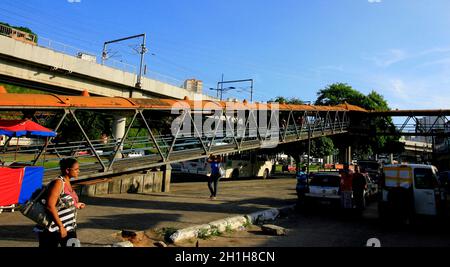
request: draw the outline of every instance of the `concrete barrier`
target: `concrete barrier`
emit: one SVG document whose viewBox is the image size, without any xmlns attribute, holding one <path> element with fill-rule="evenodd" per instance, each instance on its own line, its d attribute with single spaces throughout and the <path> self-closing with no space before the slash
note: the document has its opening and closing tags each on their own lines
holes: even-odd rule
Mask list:
<svg viewBox="0 0 450 267">
<path fill-rule="evenodd" d="M 113 179 L 112 181 L 108 183 L 108 194 L 120 194 L 121 190 L 121 182 L 123 182 L 119 179 L 115 180 Z"/>
<path fill-rule="evenodd" d="M 112 246 L 113 247 L 134 247 L 134 245 L 129 241 L 125 241 L 123 242 L 114 243 Z"/>
<path fill-rule="evenodd" d="M 250 224 L 260 224 L 268 221 L 272 221 L 276 219 L 281 213 L 285 214 L 294 210 L 295 205 L 290 205 L 278 209 L 276 208 L 266 210 L 252 213 L 247 215 L 231 217 L 211 222 L 207 224 L 200 225 L 194 226 L 179 230 L 170 236 L 170 240 L 174 243 L 178 243 L 182 241 L 199 237 L 199 233 L 203 234 L 210 235 L 215 231 L 222 233 L 228 230 L 236 230 L 246 226 Z"/>
<path fill-rule="evenodd" d="M 227 218 L 215 221 L 208 223 L 211 227 L 212 228 L 216 229 L 220 232 L 225 232 L 229 230 L 234 230 L 238 229 L 242 226 L 247 224 L 248 220 L 245 216 L 237 216 L 235 217 Z"/>
<path fill-rule="evenodd" d="M 211 230 L 211 226 L 209 224 L 205 224 L 203 225 L 199 225 L 190 227 L 176 231 L 175 233 L 170 236 L 170 239 L 174 244 L 183 240 L 187 240 L 198 237 L 199 233 L 204 232 L 206 232 Z"/>
<path fill-rule="evenodd" d="M 269 221 L 274 220 L 277 218 L 280 213 L 279 209 L 271 209 L 262 211 L 258 212 L 255 212 L 247 215 L 247 217 L 248 219 L 251 224 L 255 224 L 264 223 L 265 221 Z"/>
<path fill-rule="evenodd" d="M 146 173 L 143 177 L 143 193 L 152 193 L 153 191 L 154 178 L 155 174 L 154 172 L 148 172 L 150 173 Z"/>
<path fill-rule="evenodd" d="M 76 189 L 79 194 L 83 196 L 98 196 L 110 194 L 140 193 L 162 192 L 164 188 L 162 171 L 155 171 L 157 172 L 138 173 L 140 174 L 126 175 L 106 179 L 102 181 L 97 181 L 83 182 L 76 185 Z"/>
</svg>

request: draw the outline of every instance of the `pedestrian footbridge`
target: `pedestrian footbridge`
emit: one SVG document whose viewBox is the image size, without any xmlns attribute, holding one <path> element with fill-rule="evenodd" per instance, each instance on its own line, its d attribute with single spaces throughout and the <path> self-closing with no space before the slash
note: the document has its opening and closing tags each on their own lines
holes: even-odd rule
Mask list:
<svg viewBox="0 0 450 267">
<path fill-rule="evenodd" d="M 27 117 L 57 132 L 57 137 L 37 141 L 33 139 L 33 143 L 18 145 L 20 140 L 12 139 L 3 140 L 3 149 L 0 154 L 4 161 L 13 161 L 24 164 L 39 165 L 46 167 L 45 178 L 50 179 L 59 174 L 58 163 L 61 158 L 74 157 L 79 159 L 82 178 L 92 178 L 150 169 L 172 163 L 208 157 L 211 154 L 225 154 L 257 149 L 270 149 L 282 144 L 301 141 L 306 139 L 347 133 L 350 125 L 350 118 L 356 114 L 368 113 L 365 109 L 346 104 L 334 106 L 291 105 L 274 103 L 268 104 L 241 102 L 224 102 L 163 99 L 143 99 L 116 97 L 68 96 L 58 95 L 0 94 L 0 114 L 2 119 L 9 118 Z M 109 134 L 107 129 L 97 129 L 110 124 L 112 130 Z M 99 130 L 107 132 L 101 138 L 98 134 Z"/>
</svg>

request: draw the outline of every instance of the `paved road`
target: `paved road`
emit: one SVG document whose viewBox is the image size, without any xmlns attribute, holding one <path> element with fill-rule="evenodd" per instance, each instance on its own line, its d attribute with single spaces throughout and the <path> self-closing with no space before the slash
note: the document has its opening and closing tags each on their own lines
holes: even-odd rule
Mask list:
<svg viewBox="0 0 450 267">
<path fill-rule="evenodd" d="M 442 246 L 446 247 L 450 246 L 450 232 L 447 225 L 439 224 L 434 221 L 420 221 L 413 225 L 408 225 L 401 223 L 388 222 L 382 223 L 378 218 L 377 205 L 374 203 L 367 208 L 362 217 L 345 215 L 327 210 L 317 210 L 308 214 L 301 213 L 287 219 L 281 220 L 280 225 L 292 230 L 286 238 L 276 238 L 268 240 L 264 245 L 269 246 L 327 246 L 338 247 L 347 246 L 356 247 L 365 246 L 369 238 L 376 238 L 380 240 L 382 246 L 387 247 L 403 247 Z"/>
<path fill-rule="evenodd" d="M 362 216 L 358 216 L 345 214 L 325 208 L 321 208 L 307 213 L 303 212 L 294 212 L 286 218 L 279 219 L 274 223 L 289 230 L 287 236 L 272 236 L 264 235 L 259 227 L 253 227 L 246 232 L 226 234 L 220 237 L 216 237 L 209 240 L 200 240 L 200 247 L 219 246 L 268 247 L 362 247 L 366 246 L 368 239 L 375 238 L 379 239 L 382 247 L 450 247 L 450 235 L 449 222 L 445 223 L 423 220 L 414 225 L 406 225 L 402 223 L 383 223 L 378 220 L 377 204 L 372 202 Z M 187 243 L 182 246 L 193 246 Z"/>
<path fill-rule="evenodd" d="M 123 229 L 145 230 L 155 228 L 171 227 L 179 229 L 198 224 L 206 223 L 234 215 L 245 214 L 274 207 L 280 207 L 295 203 L 295 178 L 279 178 L 264 180 L 258 179 L 248 180 L 226 181 L 220 183 L 218 200 L 214 201 L 209 200 L 209 193 L 205 182 L 173 183 L 171 188 L 172 192 L 168 193 L 141 194 L 109 195 L 102 198 L 85 198 L 81 200 L 88 204 L 87 208 L 79 212 L 79 237 L 83 246 L 112 244 L 116 239 L 115 234 Z M 33 223 L 19 213 L 0 213 L 0 246 L 37 246 L 36 237 L 31 231 Z"/>
</svg>

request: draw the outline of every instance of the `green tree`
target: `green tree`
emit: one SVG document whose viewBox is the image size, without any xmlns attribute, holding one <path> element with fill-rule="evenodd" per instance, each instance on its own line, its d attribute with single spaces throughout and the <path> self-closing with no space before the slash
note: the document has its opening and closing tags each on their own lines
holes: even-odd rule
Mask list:
<svg viewBox="0 0 450 267">
<path fill-rule="evenodd" d="M 361 93 L 355 90 L 347 84 L 343 83 L 336 83 L 330 85 L 323 89 L 322 89 L 317 93 L 318 97 L 315 103 L 317 105 L 338 105 L 347 102 L 347 103 L 363 107 L 365 99 L 365 96 Z"/>
<path fill-rule="evenodd" d="M 317 158 L 323 158 L 327 156 L 332 155 L 334 154 L 336 150 L 332 139 L 328 137 L 322 137 L 315 139 L 311 140 L 311 155 Z"/>
<path fill-rule="evenodd" d="M 337 105 L 345 103 L 359 106 L 367 110 L 385 111 L 390 110 L 387 102 L 382 95 L 372 90 L 367 96 L 354 89 L 350 85 L 343 83 L 334 83 L 321 90 L 317 93 L 318 97 L 315 103 L 317 105 Z M 400 136 L 379 136 L 371 135 L 366 137 L 364 136 L 354 136 L 350 135 L 344 140 L 340 139 L 345 143 L 344 146 L 350 145 L 354 146 L 357 156 L 361 158 L 366 158 L 374 153 L 393 153 L 402 151 L 402 146 L 399 142 Z M 365 116 L 352 121 L 355 123 L 367 126 L 373 134 L 382 129 L 392 128 L 393 125 L 391 117 L 386 120 L 379 118 L 369 118 Z M 395 151 L 391 149 L 395 147 Z"/>
<path fill-rule="evenodd" d="M 8 93 L 27 94 L 48 94 L 47 92 L 31 89 L 26 88 L 18 86 L 11 85 L 2 83 L 0 83 L 0 86 L 3 86 L 6 90 Z"/>
<path fill-rule="evenodd" d="M 387 102 L 382 95 L 381 95 L 374 91 L 371 91 L 365 98 L 363 105 L 363 107 L 369 110 L 383 111 L 387 111 L 390 110 L 390 109 Z"/>
<path fill-rule="evenodd" d="M 295 97 L 290 98 L 286 98 L 282 96 L 278 96 L 274 99 L 272 99 L 267 102 L 273 102 L 283 104 L 291 104 L 300 105 L 305 103 L 300 99 Z"/>
<path fill-rule="evenodd" d="M 102 132 L 104 132 L 111 136 L 112 123 L 113 119 L 111 115 L 90 111 L 79 110 L 81 111 L 76 112 L 76 116 L 90 140 L 98 140 Z M 66 117 L 59 130 L 59 133 L 57 138 L 59 142 L 68 142 L 79 141 L 84 140 L 84 136 L 74 120 L 71 115 Z"/>
</svg>

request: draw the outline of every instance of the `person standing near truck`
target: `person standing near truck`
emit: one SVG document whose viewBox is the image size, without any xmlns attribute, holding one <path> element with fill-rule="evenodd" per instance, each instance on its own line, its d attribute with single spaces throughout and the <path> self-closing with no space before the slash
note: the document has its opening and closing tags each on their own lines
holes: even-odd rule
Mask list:
<svg viewBox="0 0 450 267">
<path fill-rule="evenodd" d="M 353 195 L 352 188 L 353 172 L 349 167 L 349 163 L 344 163 L 343 170 L 342 169 L 340 173 L 341 175 L 341 182 L 340 186 L 341 194 L 341 207 L 345 209 L 348 209 L 353 207 L 352 198 L 352 193 Z"/>
<path fill-rule="evenodd" d="M 300 171 L 298 171 L 296 175 L 297 181 L 296 189 L 299 205 L 304 204 L 305 198 L 305 194 L 307 193 L 308 189 L 308 177 L 307 170 L 306 166 L 303 166 Z"/>
<path fill-rule="evenodd" d="M 367 182 L 364 176 L 360 171 L 360 170 L 359 166 L 355 166 L 355 173 L 353 174 L 352 185 L 353 197 L 355 206 L 357 210 L 362 211 L 365 207 L 365 198 L 364 193 L 367 188 Z"/>
</svg>

